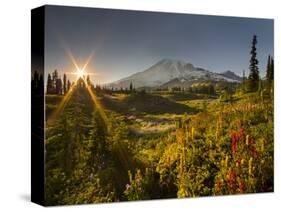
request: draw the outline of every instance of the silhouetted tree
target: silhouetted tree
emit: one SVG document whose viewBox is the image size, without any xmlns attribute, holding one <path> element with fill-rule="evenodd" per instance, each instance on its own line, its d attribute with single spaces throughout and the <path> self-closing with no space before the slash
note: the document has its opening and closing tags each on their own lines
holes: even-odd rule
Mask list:
<svg viewBox="0 0 281 212">
<path fill-rule="evenodd" d="M 271 62 L 270 65 L 271 63 L 270 70 L 270 79 L 273 80 L 274 80 L 274 61 L 272 56 L 271 58 Z"/>
<path fill-rule="evenodd" d="M 39 74 L 37 70 L 35 70 L 33 75 L 33 79 L 34 81 L 38 81 L 39 79 Z"/>
<path fill-rule="evenodd" d="M 77 86 L 78 88 L 82 88 L 85 87 L 85 83 L 84 78 L 80 77 L 77 81 Z"/>
<path fill-rule="evenodd" d="M 129 86 L 131 93 L 133 89 L 133 85 L 131 81 L 130 83 L 130 88 Z"/>
<path fill-rule="evenodd" d="M 44 90 L 44 79 L 43 74 L 39 74 L 39 77 L 38 88 Z"/>
<path fill-rule="evenodd" d="M 51 94 L 52 93 L 54 89 L 53 88 L 53 83 L 50 73 L 48 74 L 47 83 L 47 94 Z"/>
<path fill-rule="evenodd" d="M 267 81 L 270 81 L 270 77 L 271 73 L 270 74 L 271 70 L 271 59 L 270 54 L 268 57 L 266 71 L 266 77 Z"/>
<path fill-rule="evenodd" d="M 88 74 L 86 79 L 87 85 L 91 86 L 89 85 L 91 85 L 90 76 Z"/>
<path fill-rule="evenodd" d="M 33 74 L 31 84 L 31 88 L 32 90 L 36 90 L 39 79 L 39 75 L 37 71 L 35 70 Z"/>
<path fill-rule="evenodd" d="M 257 91 L 259 82 L 259 72 L 258 68 L 257 51 L 256 47 L 257 43 L 257 37 L 255 34 L 253 37 L 251 50 L 250 54 L 251 54 L 250 64 L 249 69 L 250 71 L 248 79 L 249 84 L 249 90 L 252 91 Z"/>
<path fill-rule="evenodd" d="M 56 84 L 58 77 L 58 72 L 56 69 L 52 74 L 53 87 L 55 91 L 56 89 Z"/>
<path fill-rule="evenodd" d="M 67 90 L 67 78 L 65 73 L 63 76 L 63 94 L 66 94 Z"/>
<path fill-rule="evenodd" d="M 244 93 L 246 90 L 246 86 L 245 88 L 246 82 L 245 70 L 243 70 L 242 77 L 242 89 Z"/>
<path fill-rule="evenodd" d="M 56 81 L 56 94 L 58 95 L 62 95 L 62 81 L 59 77 Z"/>
<path fill-rule="evenodd" d="M 33 73 L 32 77 L 31 86 L 31 87 L 33 94 L 39 94 L 43 89 L 44 84 L 43 81 L 43 76 L 44 75 L 40 74 L 39 73 L 36 69 Z"/>
<path fill-rule="evenodd" d="M 70 80 L 68 80 L 67 83 L 67 92 L 70 90 L 71 84 Z"/>
</svg>

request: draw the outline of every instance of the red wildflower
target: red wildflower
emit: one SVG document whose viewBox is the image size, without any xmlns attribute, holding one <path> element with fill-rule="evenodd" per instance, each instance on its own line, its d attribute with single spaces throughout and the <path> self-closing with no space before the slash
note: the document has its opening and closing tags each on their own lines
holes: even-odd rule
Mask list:
<svg viewBox="0 0 281 212">
<path fill-rule="evenodd" d="M 230 183 L 230 187 L 233 188 L 235 186 L 236 182 L 236 172 L 235 171 L 231 171 L 229 182 Z"/>
<path fill-rule="evenodd" d="M 255 143 L 253 138 L 251 138 L 251 145 L 255 145 L 253 144 Z"/>
<path fill-rule="evenodd" d="M 253 147 L 253 156 L 256 157 L 257 155 L 257 151 L 255 147 Z"/>
<path fill-rule="evenodd" d="M 239 131 L 238 140 L 240 141 L 244 141 L 245 139 L 245 132 L 243 128 L 240 128 Z"/>
<path fill-rule="evenodd" d="M 237 162 L 240 167 L 241 161 L 239 158 Z"/>
<path fill-rule="evenodd" d="M 231 177 L 232 179 L 236 179 L 236 172 L 234 171 L 231 172 Z"/>
<path fill-rule="evenodd" d="M 234 156 L 236 152 L 237 145 L 237 141 L 238 139 L 237 135 L 235 131 L 232 131 L 231 135 L 232 137 L 232 155 Z"/>
<path fill-rule="evenodd" d="M 217 181 L 217 186 L 220 191 L 222 187 L 222 183 L 220 179 Z"/>
<path fill-rule="evenodd" d="M 240 193 L 243 193 L 245 188 L 245 185 L 243 181 L 241 180 L 240 179 L 239 187 Z"/>
<path fill-rule="evenodd" d="M 235 131 L 232 131 L 231 134 L 232 139 L 236 139 L 237 134 L 236 133 Z"/>
</svg>

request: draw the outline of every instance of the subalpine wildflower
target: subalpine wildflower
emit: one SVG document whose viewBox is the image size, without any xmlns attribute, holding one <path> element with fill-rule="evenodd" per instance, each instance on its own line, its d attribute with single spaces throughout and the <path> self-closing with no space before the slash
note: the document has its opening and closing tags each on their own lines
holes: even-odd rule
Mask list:
<svg viewBox="0 0 281 212">
<path fill-rule="evenodd" d="M 264 149 L 264 140 L 262 139 L 261 143 L 262 141 L 261 146 L 261 150 L 263 153 Z"/>
<path fill-rule="evenodd" d="M 241 163 L 241 160 L 239 158 L 236 163 L 236 167 L 239 167 Z"/>
<path fill-rule="evenodd" d="M 222 182 L 219 178 L 218 180 L 217 183 L 217 187 L 220 191 L 222 187 Z"/>
<path fill-rule="evenodd" d="M 249 135 L 247 135 L 246 138 L 246 144 L 248 147 L 249 143 Z"/>
<path fill-rule="evenodd" d="M 225 165 L 227 168 L 228 164 L 228 158 L 229 160 L 228 155 L 226 155 L 225 161 Z"/>
<path fill-rule="evenodd" d="M 245 140 L 245 132 L 244 128 L 240 127 L 242 128 L 239 129 L 238 140 L 243 141 Z"/>
<path fill-rule="evenodd" d="M 189 141 L 189 133 L 190 132 L 186 131 L 186 143 L 190 142 Z"/>
<path fill-rule="evenodd" d="M 249 175 L 253 174 L 252 173 L 252 164 L 253 158 L 252 157 L 249 159 L 248 170 Z"/>
<path fill-rule="evenodd" d="M 243 165 L 245 161 L 244 157 L 243 159 L 242 157 L 241 164 L 242 165 Z"/>
<path fill-rule="evenodd" d="M 236 152 L 237 146 L 237 142 L 238 138 L 237 140 L 237 135 L 235 131 L 234 130 L 231 134 L 232 138 L 232 154 L 234 158 L 234 156 Z"/>
<path fill-rule="evenodd" d="M 255 147 L 253 147 L 253 157 L 256 157 L 257 155 L 257 151 Z"/>
<path fill-rule="evenodd" d="M 230 176 L 229 183 L 232 189 L 235 185 L 236 183 L 236 176 L 237 178 L 236 171 L 234 170 L 232 170 Z"/>
<path fill-rule="evenodd" d="M 193 126 L 191 129 L 191 138 L 193 141 L 194 137 L 195 130 Z"/>
<path fill-rule="evenodd" d="M 217 122 L 216 131 L 216 140 L 218 140 L 218 135 L 219 137 L 218 133 L 219 135 L 219 122 Z"/>
<path fill-rule="evenodd" d="M 240 179 L 239 186 L 240 193 L 243 193 L 245 189 L 245 185 L 242 179 L 241 181 Z"/>
</svg>

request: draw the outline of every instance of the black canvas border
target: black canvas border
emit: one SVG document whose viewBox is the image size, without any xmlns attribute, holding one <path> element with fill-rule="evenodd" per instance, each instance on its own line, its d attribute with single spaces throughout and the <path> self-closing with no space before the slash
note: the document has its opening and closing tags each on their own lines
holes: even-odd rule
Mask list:
<svg viewBox="0 0 281 212">
<path fill-rule="evenodd" d="M 37 72 L 41 75 L 43 84 L 35 89 L 34 90 L 34 86 L 31 86 L 31 201 L 41 205 L 45 205 L 45 187 L 44 189 L 45 175 L 44 164 L 45 162 L 44 157 L 45 153 L 44 142 L 44 89 L 44 62 L 45 32 L 45 5 L 31 10 L 31 80 L 33 77 L 35 67 Z"/>
</svg>

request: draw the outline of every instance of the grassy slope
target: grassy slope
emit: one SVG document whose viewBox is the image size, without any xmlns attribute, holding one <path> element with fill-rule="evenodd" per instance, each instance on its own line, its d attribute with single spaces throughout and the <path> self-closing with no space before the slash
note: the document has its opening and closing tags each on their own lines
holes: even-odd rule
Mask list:
<svg viewBox="0 0 281 212">
<path fill-rule="evenodd" d="M 245 125 L 246 131 L 258 140 L 264 139 L 268 139 L 268 151 L 272 151 L 273 147 L 271 143 L 273 138 L 271 133 L 273 126 L 271 126 L 273 113 L 267 115 L 265 119 L 264 111 L 273 111 L 272 107 L 272 103 L 267 100 L 262 104 L 255 94 L 250 94 L 236 95 L 231 102 L 221 102 L 213 96 L 200 95 L 177 93 L 155 93 L 153 94 L 99 94 L 99 99 L 108 116 L 117 123 L 122 123 L 126 125 L 129 133 L 125 137 L 125 143 L 120 143 L 112 149 L 112 154 L 115 159 L 116 170 L 120 170 L 116 175 L 120 182 L 117 191 L 121 192 L 128 179 L 127 172 L 129 170 L 143 169 L 146 167 L 152 167 L 155 169 L 166 151 L 175 144 L 175 138 L 176 121 L 185 114 L 186 118 L 191 120 L 192 125 L 195 130 L 195 136 L 198 141 L 198 146 L 201 141 L 213 141 L 215 138 L 218 117 L 222 114 L 223 118 L 223 125 L 221 131 L 222 136 L 220 140 L 221 144 L 212 144 L 214 149 L 209 151 L 207 146 L 202 145 L 201 151 L 205 148 L 205 152 L 210 152 L 212 159 L 214 155 L 222 155 L 228 152 L 230 132 L 237 129 L 237 124 L 242 120 Z M 58 97 L 53 95 L 47 95 L 46 99 L 47 105 L 47 113 L 54 109 L 62 97 Z M 213 182 L 209 185 L 213 186 Z"/>
</svg>

